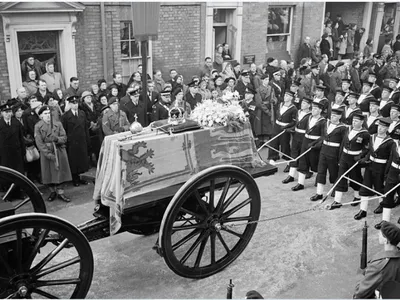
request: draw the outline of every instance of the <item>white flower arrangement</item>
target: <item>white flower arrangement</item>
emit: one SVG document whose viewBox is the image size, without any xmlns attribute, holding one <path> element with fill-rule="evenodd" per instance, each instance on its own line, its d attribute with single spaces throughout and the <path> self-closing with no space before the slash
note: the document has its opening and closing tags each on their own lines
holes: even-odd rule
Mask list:
<svg viewBox="0 0 400 300">
<path fill-rule="evenodd" d="M 222 96 L 221 101 L 215 101 L 208 99 L 203 100 L 202 102 L 198 103 L 191 113 L 190 119 L 197 121 L 201 126 L 208 127 L 231 126 L 234 130 L 242 128 L 242 124 L 248 121 L 242 108 L 239 103 L 239 95 L 236 90 L 234 93 L 228 92 Z"/>
</svg>

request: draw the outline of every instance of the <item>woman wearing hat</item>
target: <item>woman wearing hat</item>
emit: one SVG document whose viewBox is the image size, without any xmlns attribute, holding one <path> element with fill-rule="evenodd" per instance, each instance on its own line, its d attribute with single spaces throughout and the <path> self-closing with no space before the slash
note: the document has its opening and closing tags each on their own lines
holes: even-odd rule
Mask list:
<svg viewBox="0 0 400 300">
<path fill-rule="evenodd" d="M 36 94 L 36 93 L 38 89 L 38 85 L 37 74 L 35 70 L 30 70 L 27 75 L 27 76 L 26 80 L 25 80 L 22 85 L 26 88 L 27 94 L 28 97 L 32 95 Z"/>
<path fill-rule="evenodd" d="M 224 81 L 228 78 L 232 77 L 235 78 L 235 74 L 233 70 L 232 65 L 230 62 L 224 62 L 222 65 L 222 70 L 221 75 Z"/>
<path fill-rule="evenodd" d="M 69 198 L 65 196 L 63 186 L 62 184 L 72 179 L 70 168 L 65 145 L 67 141 L 67 137 L 64 129 L 61 123 L 56 121 L 52 122 L 50 109 L 48 106 L 44 106 L 39 109 L 38 114 L 41 119 L 35 126 L 35 141 L 40 153 L 41 172 L 42 176 L 42 182 L 48 186 L 51 192 L 47 201 L 53 201 L 58 197 L 61 201 L 70 202 Z"/>
<path fill-rule="evenodd" d="M 199 88 L 198 93 L 202 96 L 202 100 L 209 99 L 211 99 L 211 94 L 210 90 L 207 89 L 207 83 L 205 79 L 201 80 L 199 84 Z M 231 91 L 233 92 L 234 84 L 233 87 Z"/>
</svg>

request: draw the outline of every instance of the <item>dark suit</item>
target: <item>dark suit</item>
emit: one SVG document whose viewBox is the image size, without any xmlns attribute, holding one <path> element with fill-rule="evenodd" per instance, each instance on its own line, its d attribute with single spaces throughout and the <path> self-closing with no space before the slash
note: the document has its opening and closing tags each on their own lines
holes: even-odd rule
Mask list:
<svg viewBox="0 0 400 300">
<path fill-rule="evenodd" d="M 202 101 L 202 97 L 201 94 L 197 93 L 196 93 L 194 97 L 192 95 L 189 91 L 185 96 L 185 100 L 190 106 L 191 110 L 193 110 L 195 108 L 196 104 L 201 102 Z"/>
<path fill-rule="evenodd" d="M 24 174 L 24 157 L 26 152 L 25 147 L 23 136 L 23 130 L 22 126 L 20 122 L 14 118 L 11 118 L 11 125 L 7 125 L 4 119 L 2 117 L 0 120 L 0 165 L 11 168 Z"/>
<path fill-rule="evenodd" d="M 88 154 L 88 150 L 90 146 L 90 140 L 88 128 L 86 115 L 83 110 L 78 110 L 78 116 L 75 116 L 71 109 L 62 116 L 62 124 L 65 130 L 67 137 L 67 148 L 68 158 L 72 175 L 77 179 L 76 176 L 87 171 L 89 168 Z"/>
<path fill-rule="evenodd" d="M 156 102 L 152 107 L 151 121 L 153 122 L 155 121 L 167 119 L 169 118 L 169 107 L 164 104 L 160 103 L 162 102 Z"/>
</svg>

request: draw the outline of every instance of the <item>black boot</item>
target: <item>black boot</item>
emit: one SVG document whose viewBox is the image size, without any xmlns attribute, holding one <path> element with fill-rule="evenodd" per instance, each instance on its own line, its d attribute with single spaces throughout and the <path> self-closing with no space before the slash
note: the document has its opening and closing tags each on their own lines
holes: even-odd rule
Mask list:
<svg viewBox="0 0 400 300">
<path fill-rule="evenodd" d="M 282 182 L 284 184 L 286 184 L 294 181 L 294 177 L 293 177 L 289 175 L 289 176 L 285 178 Z"/>
<path fill-rule="evenodd" d="M 317 194 L 313 195 L 310 199 L 311 201 L 315 201 L 322 200 L 323 199 L 323 195 Z"/>
<path fill-rule="evenodd" d="M 354 217 L 355 220 L 360 220 L 366 217 L 367 216 L 367 212 L 363 210 L 360 210 Z"/>
<path fill-rule="evenodd" d="M 304 189 L 304 185 L 300 184 L 298 184 L 290 189 L 292 189 L 292 191 L 296 191 L 303 190 Z"/>
</svg>

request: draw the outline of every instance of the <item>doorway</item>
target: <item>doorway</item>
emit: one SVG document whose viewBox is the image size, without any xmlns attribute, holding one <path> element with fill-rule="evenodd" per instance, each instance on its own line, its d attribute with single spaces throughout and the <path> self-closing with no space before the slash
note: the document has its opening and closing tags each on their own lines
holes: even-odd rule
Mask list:
<svg viewBox="0 0 400 300">
<path fill-rule="evenodd" d="M 35 59 L 41 62 L 41 70 L 43 74 L 46 73 L 45 63 L 50 60 L 54 60 L 54 70 L 57 72 L 62 72 L 61 67 L 60 59 L 59 38 L 59 31 L 22 31 L 17 33 L 20 64 L 21 64 L 29 57 L 27 56 L 33 55 Z M 22 81 L 26 80 L 22 77 Z"/>
</svg>

